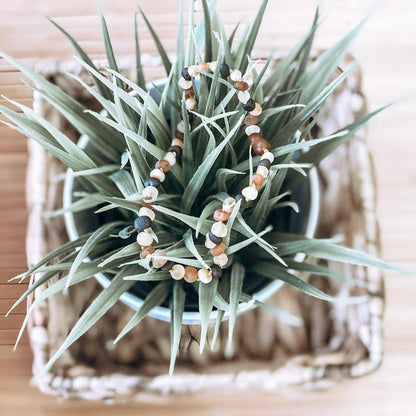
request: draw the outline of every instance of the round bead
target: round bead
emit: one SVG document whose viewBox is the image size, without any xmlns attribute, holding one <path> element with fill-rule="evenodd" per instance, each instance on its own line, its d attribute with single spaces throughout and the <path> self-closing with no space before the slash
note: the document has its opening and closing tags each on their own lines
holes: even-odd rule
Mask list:
<svg viewBox="0 0 416 416">
<path fill-rule="evenodd" d="M 172 261 L 167 261 L 161 268 L 161 270 L 165 271 L 169 271 L 174 267 L 175 263 Z"/>
<path fill-rule="evenodd" d="M 255 187 L 257 190 L 261 187 L 263 183 L 265 178 L 260 174 L 258 173 L 257 172 L 254 176 L 253 174 L 252 183 Z"/>
<path fill-rule="evenodd" d="M 216 245 L 216 243 L 214 243 L 209 237 L 209 233 L 206 237 L 205 243 L 205 247 L 209 249 L 213 249 Z"/>
<path fill-rule="evenodd" d="M 152 236 L 149 232 L 143 231 L 141 232 L 139 232 L 137 236 L 137 243 L 141 246 L 149 246 L 151 245 L 153 241 L 153 237 Z"/>
<path fill-rule="evenodd" d="M 208 234 L 208 238 L 212 243 L 213 241 L 214 245 L 220 244 L 223 240 L 223 238 L 218 236 L 217 236 L 210 231 Z M 208 247 L 211 248 L 213 247 Z"/>
<path fill-rule="evenodd" d="M 216 67 L 217 63 L 216 61 L 212 61 L 214 62 L 209 62 L 208 67 L 211 72 L 215 72 Z"/>
<path fill-rule="evenodd" d="M 200 70 L 206 72 L 208 68 L 208 64 L 207 62 L 203 62 L 198 65 L 198 66 Z"/>
<path fill-rule="evenodd" d="M 176 128 L 175 134 L 175 138 L 178 140 L 183 141 L 184 137 L 184 133 L 181 132 L 177 129 Z"/>
<path fill-rule="evenodd" d="M 220 65 L 220 72 L 223 77 L 228 77 L 230 74 L 230 67 L 226 64 L 224 63 Z"/>
<path fill-rule="evenodd" d="M 228 256 L 224 253 L 218 256 L 214 256 L 213 259 L 214 263 L 221 267 L 221 268 L 225 266 L 227 264 L 228 260 Z"/>
<path fill-rule="evenodd" d="M 199 75 L 199 73 L 196 68 L 195 66 L 192 66 L 188 67 L 188 73 L 189 73 L 191 77 L 195 77 Z"/>
<path fill-rule="evenodd" d="M 176 154 L 172 152 L 168 152 L 164 155 L 163 160 L 164 160 L 168 162 L 170 166 L 174 166 L 176 163 Z"/>
<path fill-rule="evenodd" d="M 222 209 L 226 212 L 231 213 L 233 210 L 236 204 L 236 203 L 235 199 L 231 197 L 227 197 L 223 202 L 223 204 Z"/>
<path fill-rule="evenodd" d="M 261 156 L 261 160 L 262 160 L 266 159 L 270 161 L 270 163 L 273 163 L 274 159 L 274 154 L 269 151 L 264 152 Z"/>
<path fill-rule="evenodd" d="M 260 129 L 257 125 L 250 125 L 246 127 L 245 132 L 247 136 L 251 136 L 249 135 L 256 133 L 260 133 L 261 130 Z"/>
<path fill-rule="evenodd" d="M 213 217 L 215 221 L 226 221 L 229 219 L 230 215 L 231 214 L 223 210 L 216 210 L 214 213 Z"/>
<path fill-rule="evenodd" d="M 235 81 L 233 85 L 236 90 L 240 91 L 244 91 L 248 89 L 249 87 L 249 86 L 246 82 L 242 81 Z"/>
<path fill-rule="evenodd" d="M 227 229 L 226 225 L 222 222 L 216 222 L 212 225 L 211 230 L 211 231 L 215 236 L 220 237 L 225 237 L 227 234 Z"/>
<path fill-rule="evenodd" d="M 242 194 L 237 194 L 235 198 L 237 202 L 240 200 L 241 200 L 240 207 L 240 211 L 242 211 L 246 208 L 247 204 L 247 202 L 245 198 Z"/>
<path fill-rule="evenodd" d="M 256 116 L 248 115 L 247 115 L 244 120 L 244 124 L 248 126 L 257 124 L 258 122 L 258 118 Z"/>
<path fill-rule="evenodd" d="M 158 169 L 153 169 L 150 173 L 150 177 L 158 179 L 161 183 L 162 182 L 165 180 L 165 174 L 162 170 Z"/>
<path fill-rule="evenodd" d="M 217 256 L 225 252 L 225 248 L 226 248 L 224 243 L 221 243 L 214 246 L 210 251 L 211 255 L 213 256 Z"/>
<path fill-rule="evenodd" d="M 168 150 L 168 152 L 176 153 L 175 154 L 177 159 L 180 155 L 182 150 L 182 148 L 178 146 L 170 146 Z"/>
<path fill-rule="evenodd" d="M 165 265 L 167 262 L 168 261 L 164 258 L 162 258 L 166 256 L 167 255 L 159 250 L 157 250 L 156 252 L 155 250 L 154 256 L 162 257 L 160 258 L 157 258 L 153 257 L 152 260 L 152 264 L 154 268 L 158 269 Z"/>
<path fill-rule="evenodd" d="M 179 264 L 175 264 L 170 271 L 170 274 L 173 279 L 178 280 L 182 279 L 183 278 L 185 274 L 185 270 L 184 266 Z"/>
<path fill-rule="evenodd" d="M 162 170 L 165 173 L 169 171 L 171 167 L 170 163 L 166 160 L 164 159 L 159 161 L 155 164 L 155 168 L 158 169 Z"/>
<path fill-rule="evenodd" d="M 248 141 L 249 145 L 253 146 L 261 140 L 264 138 L 258 133 L 253 133 L 248 137 Z"/>
<path fill-rule="evenodd" d="M 262 176 L 264 178 L 266 178 L 268 176 L 268 172 L 269 172 L 267 168 L 264 166 L 258 166 L 256 172 L 256 174 L 258 174 Z"/>
<path fill-rule="evenodd" d="M 185 267 L 184 280 L 189 283 L 192 283 L 198 280 L 198 272 L 196 268 L 190 266 L 186 266 L 188 267 Z"/>
<path fill-rule="evenodd" d="M 241 103 L 246 104 L 250 98 L 250 93 L 247 91 L 239 91 L 237 95 L 240 102 L 243 102 Z"/>
<path fill-rule="evenodd" d="M 188 71 L 188 67 L 184 67 L 181 72 L 182 77 L 186 80 L 189 81 L 191 80 L 191 77 Z"/>
<path fill-rule="evenodd" d="M 267 159 L 262 159 L 259 163 L 258 167 L 259 166 L 262 166 L 267 168 L 268 169 L 270 168 L 271 164 L 271 162 Z"/>
<path fill-rule="evenodd" d="M 143 259 L 145 258 L 149 255 L 154 253 L 155 252 L 155 248 L 152 246 L 145 246 L 147 247 L 143 247 L 142 251 L 140 253 L 140 258 Z"/>
<path fill-rule="evenodd" d="M 246 111 L 250 112 L 254 110 L 255 108 L 255 101 L 251 98 L 243 105 L 243 109 Z"/>
<path fill-rule="evenodd" d="M 213 278 L 219 278 L 221 277 L 223 272 L 222 271 L 221 267 L 215 264 L 211 266 L 211 273 Z"/>
<path fill-rule="evenodd" d="M 182 133 L 184 133 L 185 129 L 185 126 L 183 120 L 181 120 L 177 125 L 177 130 Z"/>
<path fill-rule="evenodd" d="M 144 181 L 144 186 L 147 187 L 151 186 L 158 187 L 160 184 L 160 180 L 156 178 L 152 177 L 148 178 Z"/>
<path fill-rule="evenodd" d="M 243 196 L 248 200 L 254 200 L 257 198 L 258 194 L 258 190 L 256 188 L 249 186 L 251 187 L 245 187 L 242 191 Z"/>
<path fill-rule="evenodd" d="M 195 97 L 195 93 L 193 88 L 192 87 L 190 88 L 185 90 L 185 99 L 193 98 Z"/>
<path fill-rule="evenodd" d="M 156 187 L 152 186 L 146 186 L 142 191 L 142 195 L 144 200 L 148 203 L 155 202 L 157 198 L 158 194 L 158 191 Z"/>
<path fill-rule="evenodd" d="M 249 113 L 254 116 L 259 116 L 262 112 L 262 108 L 260 104 L 259 103 L 255 103 L 255 106 L 253 110 Z"/>
<path fill-rule="evenodd" d="M 174 138 L 171 143 L 171 146 L 183 148 L 183 141 L 178 138 Z"/>
<path fill-rule="evenodd" d="M 242 77 L 242 75 L 241 71 L 237 70 L 232 70 L 231 74 L 230 75 L 230 79 L 233 81 L 241 81 Z"/>
<path fill-rule="evenodd" d="M 147 217 L 152 221 L 154 221 L 155 217 L 155 214 L 153 210 L 146 207 L 141 207 L 139 211 L 139 217 L 145 216 Z"/>
<path fill-rule="evenodd" d="M 193 85 L 191 80 L 187 80 L 183 77 L 181 77 L 178 83 L 181 88 L 185 90 L 191 88 Z"/>
<path fill-rule="evenodd" d="M 200 269 L 198 272 L 198 279 L 203 283 L 210 283 L 212 279 L 212 274 L 210 270 L 208 269 Z"/>
<path fill-rule="evenodd" d="M 150 227 L 152 222 L 152 220 L 147 216 L 140 216 L 136 218 L 134 222 L 134 227 L 136 231 L 140 232 Z"/>
<path fill-rule="evenodd" d="M 197 100 L 196 102 L 195 98 L 189 98 L 185 100 L 186 109 L 191 111 L 195 109 L 197 105 Z"/>
<path fill-rule="evenodd" d="M 261 156 L 266 150 L 270 150 L 271 149 L 271 145 L 270 144 L 267 140 L 263 139 L 261 139 L 261 140 L 254 144 L 253 146 L 253 150 L 257 155 Z"/>
</svg>

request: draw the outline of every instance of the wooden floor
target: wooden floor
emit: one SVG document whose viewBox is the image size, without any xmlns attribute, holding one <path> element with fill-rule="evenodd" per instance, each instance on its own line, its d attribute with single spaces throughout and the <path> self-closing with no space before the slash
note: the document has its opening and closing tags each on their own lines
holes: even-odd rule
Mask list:
<svg viewBox="0 0 416 416">
<path fill-rule="evenodd" d="M 24 306 L 5 320 L 4 314 L 25 287 L 6 283 L 7 279 L 25 269 L 24 243 L 26 222 L 25 197 L 25 167 L 27 160 L 25 139 L 1 125 L 0 130 L 0 315 L 0 415 L 105 415 L 109 414 L 220 415 L 358 415 L 416 415 L 416 278 L 387 274 L 386 348 L 385 362 L 378 372 L 362 379 L 344 381 L 323 391 L 296 393 L 291 392 L 265 393 L 202 394 L 173 401 L 161 399 L 159 403 L 145 403 L 116 408 L 89 402 L 61 402 L 52 397 L 45 396 L 29 386 L 31 355 L 26 339 L 15 353 L 11 347 L 23 318 Z M 369 131 L 369 142 L 375 157 L 379 186 L 379 210 L 385 258 L 416 268 L 416 141 L 414 125 L 416 110 L 416 4 L 411 0 L 386 0 L 381 2 L 353 49 L 364 70 L 364 86 L 371 110 L 395 99 L 396 104 L 372 122 Z M 102 11 L 106 14 L 116 53 L 120 56 L 132 55 L 134 49 L 132 20 L 136 0 L 98 1 L 72 0 L 68 3 L 51 0 L 0 0 L 0 49 L 35 65 L 39 59 L 49 58 L 62 60 L 70 58 L 74 52 L 43 16 L 53 17 L 71 33 L 94 58 L 103 56 L 98 14 Z M 268 50 L 272 47 L 292 45 L 310 22 L 317 2 L 311 0 L 271 1 L 257 46 L 258 50 Z M 354 0 L 325 0 L 320 2 L 324 18 L 317 45 L 324 47 L 334 42 L 349 26 L 373 7 L 374 1 Z M 176 2 L 163 0 L 141 1 L 143 8 L 160 32 L 167 48 L 173 52 L 175 41 Z M 26 104 L 31 104 L 31 92 L 21 83 L 21 75 L 0 59 L 0 93 Z M 234 23 L 252 14 L 257 2 L 246 0 L 221 0 L 218 7 L 230 29 Z M 145 53 L 154 53 L 154 46 L 144 28 L 140 33 Z"/>
</svg>

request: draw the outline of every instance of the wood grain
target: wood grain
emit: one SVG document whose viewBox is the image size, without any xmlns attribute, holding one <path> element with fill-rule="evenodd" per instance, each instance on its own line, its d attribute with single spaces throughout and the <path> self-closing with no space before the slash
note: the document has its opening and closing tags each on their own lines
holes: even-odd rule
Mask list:
<svg viewBox="0 0 416 416">
<path fill-rule="evenodd" d="M 0 401 L 3 415 L 71 415 L 75 414 L 104 415 L 118 411 L 124 414 L 173 414 L 270 415 L 351 414 L 414 415 L 414 387 L 416 383 L 416 331 L 415 278 L 387 274 L 386 354 L 385 363 L 377 373 L 361 380 L 345 381 L 325 392 L 295 393 L 291 392 L 240 394 L 199 395 L 170 402 L 164 398 L 157 404 L 109 408 L 100 404 L 80 402 L 59 402 L 28 387 L 31 357 L 26 336 L 19 350 L 13 352 L 12 347 L 25 310 L 22 304 L 7 320 L 3 315 L 24 290 L 26 285 L 6 284 L 7 279 L 25 270 L 25 233 L 26 225 L 25 188 L 26 140 L 5 126 L 0 124 L 0 315 Z M 379 187 L 379 211 L 385 259 L 406 264 L 416 270 L 416 163 L 416 141 L 414 135 L 416 51 L 416 4 L 410 0 L 386 0 L 375 12 L 352 49 L 364 70 L 364 88 L 372 110 L 395 99 L 399 101 L 372 122 L 369 128 L 369 142 L 375 158 Z M 68 59 L 73 55 L 72 49 L 44 17 L 52 17 L 69 31 L 94 58 L 103 58 L 103 50 L 98 14 L 105 12 L 116 52 L 119 57 L 134 54 L 132 18 L 136 2 L 132 0 L 90 2 L 75 0 L 68 2 L 19 0 L 15 2 L 0 0 L 0 49 L 33 65 L 43 58 Z M 308 0 L 271 1 L 256 48 L 264 51 L 293 45 L 310 24 L 317 2 Z M 325 47 L 331 44 L 372 7 L 373 1 L 343 0 L 320 1 L 324 19 L 316 46 Z M 176 2 L 154 1 L 140 3 L 158 30 L 169 52 L 173 52 L 176 34 Z M 6 62 L 0 59 L 0 93 L 30 106 L 32 93 L 22 82 L 22 76 Z M 252 16 L 257 3 L 249 0 L 222 0 L 218 7 L 229 31 L 243 16 Z M 154 44 L 144 27 L 140 25 L 143 54 L 155 52 Z M 0 105 L 10 105 L 0 96 Z"/>
</svg>

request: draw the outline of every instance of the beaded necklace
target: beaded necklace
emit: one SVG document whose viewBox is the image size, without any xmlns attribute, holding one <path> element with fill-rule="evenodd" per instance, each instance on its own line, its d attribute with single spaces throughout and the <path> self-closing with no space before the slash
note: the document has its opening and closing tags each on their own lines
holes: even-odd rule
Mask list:
<svg viewBox="0 0 416 416">
<path fill-rule="evenodd" d="M 158 187 L 165 179 L 166 174 L 176 163 L 183 148 L 184 130 L 184 121 L 178 123 L 174 137 L 168 150 L 161 160 L 157 161 L 154 168 L 150 173 L 149 178 L 145 180 L 142 195 L 142 206 L 139 211 L 139 215 L 134 222 L 134 227 L 138 233 L 137 242 L 141 247 L 140 258 L 145 258 L 149 255 L 157 255 L 152 257 L 152 266 L 157 269 L 168 271 L 173 279 L 178 280 L 183 279 L 187 282 L 192 283 L 198 280 L 204 283 L 208 283 L 214 278 L 222 277 L 222 270 L 228 262 L 228 257 L 225 252 L 226 247 L 222 240 L 227 234 L 226 222 L 235 208 L 238 201 L 240 201 L 240 209 L 243 210 L 248 202 L 256 199 L 260 188 L 268 175 L 274 156 L 270 151 L 270 143 L 261 136 L 261 131 L 258 125 L 258 117 L 262 112 L 262 107 L 251 98 L 248 90 L 251 82 L 249 76 L 243 77 L 241 72 L 236 69 L 232 70 L 227 64 L 223 63 L 219 69 L 221 75 L 225 78 L 229 77 L 232 82 L 244 110 L 248 112 L 244 120 L 245 132 L 248 137 L 248 142 L 254 152 L 261 157 L 255 173 L 252 178 L 251 185 L 246 187 L 234 197 L 228 197 L 223 201 L 222 208 L 215 211 L 213 215 L 214 223 L 206 236 L 205 245 L 213 257 L 213 264 L 208 268 L 202 268 L 198 270 L 194 267 L 181 265 L 163 258 L 165 254 L 153 247 L 153 237 L 151 233 L 151 224 L 156 217 L 152 207 L 158 196 Z M 197 104 L 193 87 L 192 78 L 199 76 L 199 71 L 215 71 L 216 62 L 204 62 L 197 65 L 183 68 L 178 84 L 184 91 L 186 108 L 189 112 L 195 109 Z"/>
</svg>

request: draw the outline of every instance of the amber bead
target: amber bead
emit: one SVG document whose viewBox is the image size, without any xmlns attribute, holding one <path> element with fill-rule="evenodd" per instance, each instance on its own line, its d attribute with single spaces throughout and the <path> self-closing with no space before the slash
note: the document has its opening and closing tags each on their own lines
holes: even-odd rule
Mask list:
<svg viewBox="0 0 416 416">
<path fill-rule="evenodd" d="M 222 210 L 216 210 L 213 217 L 215 221 L 226 221 L 229 219 L 230 215 L 231 214 L 227 212 Z"/>
<path fill-rule="evenodd" d="M 183 141 L 184 137 L 184 133 L 183 133 L 178 130 L 176 130 L 175 133 L 175 138 L 177 138 Z"/>
<path fill-rule="evenodd" d="M 244 120 L 244 124 L 248 126 L 251 125 L 256 125 L 258 122 L 258 118 L 255 116 L 250 115 L 246 116 Z"/>
<path fill-rule="evenodd" d="M 144 246 L 140 254 L 140 258 L 143 259 L 147 257 L 149 255 L 154 253 L 155 252 L 155 248 L 152 246 L 146 246 L 145 248 Z"/>
<path fill-rule="evenodd" d="M 248 137 L 248 141 L 249 145 L 253 146 L 261 140 L 263 139 L 263 138 L 260 133 L 253 133 Z"/>
<path fill-rule="evenodd" d="M 240 91 L 244 91 L 248 89 L 249 87 L 249 86 L 246 82 L 242 81 L 235 81 L 233 85 L 236 90 Z"/>
<path fill-rule="evenodd" d="M 253 150 L 257 155 L 261 156 L 266 150 L 270 150 L 271 149 L 271 145 L 270 144 L 267 140 L 263 139 L 262 139 L 258 141 L 253 145 Z"/>
<path fill-rule="evenodd" d="M 164 173 L 168 172 L 170 170 L 171 166 L 169 162 L 165 160 L 160 160 L 155 164 L 155 168 L 157 169 L 161 169 Z"/>
<path fill-rule="evenodd" d="M 213 256 L 217 256 L 224 253 L 226 248 L 224 243 L 220 243 L 210 250 L 211 255 Z"/>
<path fill-rule="evenodd" d="M 185 271 L 184 280 L 189 283 L 192 283 L 198 280 L 198 272 L 196 268 L 190 266 L 186 266 L 188 267 L 185 267 Z"/>
<path fill-rule="evenodd" d="M 208 68 L 208 64 L 207 62 L 203 62 L 199 64 L 199 69 L 205 72 L 206 72 Z"/>
<path fill-rule="evenodd" d="M 195 96 L 194 90 L 191 86 L 191 88 L 185 90 L 185 99 L 192 98 Z"/>
<path fill-rule="evenodd" d="M 264 177 L 262 175 L 258 174 L 254 174 L 252 179 L 252 183 L 255 185 L 256 189 L 260 189 L 264 181 Z"/>
</svg>

